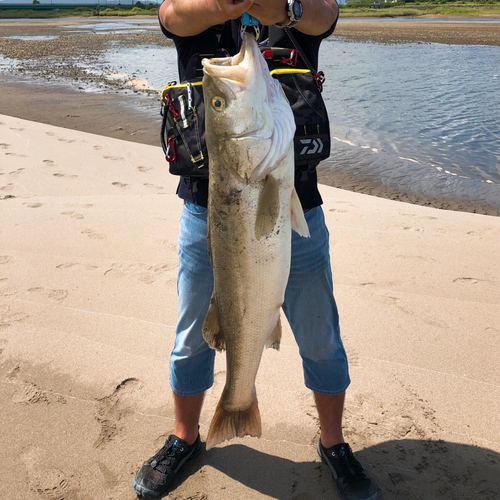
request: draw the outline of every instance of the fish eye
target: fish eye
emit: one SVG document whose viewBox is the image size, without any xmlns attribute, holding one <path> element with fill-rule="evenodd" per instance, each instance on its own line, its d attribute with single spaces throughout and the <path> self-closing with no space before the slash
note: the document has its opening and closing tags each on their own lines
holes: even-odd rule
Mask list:
<svg viewBox="0 0 500 500">
<path fill-rule="evenodd" d="M 214 97 L 212 100 L 212 106 L 214 110 L 218 112 L 223 110 L 222 109 L 224 108 L 225 104 L 225 102 L 223 98 L 219 97 Z"/>
</svg>

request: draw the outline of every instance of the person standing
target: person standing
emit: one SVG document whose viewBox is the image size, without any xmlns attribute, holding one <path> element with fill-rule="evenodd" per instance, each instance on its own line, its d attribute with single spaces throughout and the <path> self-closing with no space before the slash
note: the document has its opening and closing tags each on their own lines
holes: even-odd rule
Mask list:
<svg viewBox="0 0 500 500">
<path fill-rule="evenodd" d="M 350 382 L 347 359 L 340 335 L 338 313 L 334 297 L 329 252 L 329 234 L 324 221 L 315 167 L 302 171 L 296 170 L 295 186 L 312 236 L 308 240 L 293 233 L 291 267 L 283 308 L 297 342 L 302 359 L 306 386 L 313 391 L 321 427 L 317 450 L 322 462 L 328 466 L 334 477 L 340 496 L 345 500 L 376 500 L 377 493 L 369 476 L 353 454 L 342 433 L 342 416 L 346 389 Z M 206 243 L 208 179 L 181 176 L 177 193 L 184 201 L 178 236 L 179 269 L 178 278 L 179 310 L 175 344 L 170 359 L 170 384 L 173 391 L 175 410 L 175 428 L 163 447 L 143 464 L 133 482 L 134 489 L 141 496 L 154 498 L 167 492 L 181 467 L 200 453 L 202 447 L 199 432 L 199 420 L 205 392 L 212 386 L 215 354 L 202 337 L 202 325 L 209 306 L 213 288 L 213 277 Z M 206 53 L 207 40 L 217 36 L 219 50 L 231 55 L 238 53 L 241 43 L 241 16 L 245 12 L 259 20 L 261 27 L 259 42 L 275 47 L 293 47 L 283 28 L 290 28 L 312 65 L 317 68 L 320 42 L 334 31 L 338 18 L 338 4 L 332 0 L 164 0 L 159 11 L 160 26 L 164 34 L 173 40 L 177 50 L 180 82 L 200 75 L 200 56 Z"/>
</svg>

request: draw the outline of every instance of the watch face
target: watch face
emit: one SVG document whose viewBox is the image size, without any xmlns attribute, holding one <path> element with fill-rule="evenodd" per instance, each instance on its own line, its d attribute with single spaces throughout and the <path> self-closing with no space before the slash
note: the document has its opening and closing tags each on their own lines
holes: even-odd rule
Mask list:
<svg viewBox="0 0 500 500">
<path fill-rule="evenodd" d="M 297 19 L 299 19 L 302 15 L 303 10 L 302 5 L 300 1 L 295 1 L 292 6 L 294 17 Z"/>
</svg>

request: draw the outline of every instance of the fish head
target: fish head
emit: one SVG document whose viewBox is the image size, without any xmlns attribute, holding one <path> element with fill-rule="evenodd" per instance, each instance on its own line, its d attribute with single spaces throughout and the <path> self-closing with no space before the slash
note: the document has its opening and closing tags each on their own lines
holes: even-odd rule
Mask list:
<svg viewBox="0 0 500 500">
<path fill-rule="evenodd" d="M 240 53 L 232 57 L 208 59 L 202 61 L 204 74 L 203 83 L 205 106 L 205 135 L 210 156 L 216 154 L 222 157 L 225 164 L 233 168 L 244 178 L 250 179 L 254 174 L 255 169 L 265 167 L 274 154 L 277 140 L 283 137 L 275 135 L 280 114 L 279 108 L 287 107 L 290 135 L 292 141 L 295 127 L 292 112 L 279 83 L 270 76 L 268 67 L 252 34 L 245 34 Z M 289 148 L 290 144 L 280 145 L 281 148 Z"/>
</svg>

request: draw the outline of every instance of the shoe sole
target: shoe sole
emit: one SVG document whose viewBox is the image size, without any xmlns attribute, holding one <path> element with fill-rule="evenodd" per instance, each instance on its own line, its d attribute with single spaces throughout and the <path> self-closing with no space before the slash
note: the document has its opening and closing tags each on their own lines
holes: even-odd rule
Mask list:
<svg viewBox="0 0 500 500">
<path fill-rule="evenodd" d="M 168 489 L 168 485 L 163 491 L 157 492 L 144 487 L 138 484 L 134 478 L 132 484 L 133 488 L 138 495 L 138 496 L 146 498 L 156 498 L 167 493 Z M 179 470 L 188 460 L 196 458 L 202 450 L 201 444 L 197 449 L 195 449 L 181 461 L 173 473 L 176 474 Z"/>
<path fill-rule="evenodd" d="M 321 448 L 320 441 L 318 441 L 317 449 L 317 453 L 322 463 L 327 465 L 333 476 L 336 482 L 338 476 L 333 466 L 330 462 L 324 455 Z M 378 494 L 376 493 L 375 494 L 362 500 L 378 500 Z M 351 500 L 339 491 L 336 483 L 338 493 L 342 500 Z"/>
</svg>

